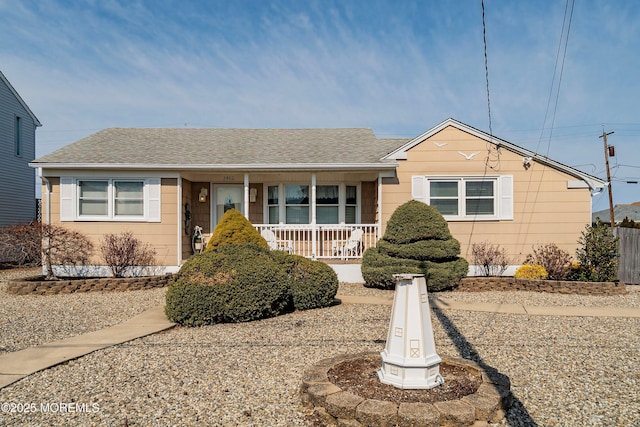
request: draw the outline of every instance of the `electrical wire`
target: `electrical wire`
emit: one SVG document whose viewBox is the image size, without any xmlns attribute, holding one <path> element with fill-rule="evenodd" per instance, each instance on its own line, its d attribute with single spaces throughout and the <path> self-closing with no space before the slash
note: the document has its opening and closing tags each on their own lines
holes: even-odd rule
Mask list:
<svg viewBox="0 0 640 427">
<path fill-rule="evenodd" d="M 560 93 L 569 39 L 574 8 L 576 0 L 572 0 L 570 10 L 569 7 L 569 0 L 566 0 L 565 8 L 557 52 L 556 53 L 556 60 L 545 113 L 543 124 L 535 153 L 539 154 L 542 141 L 547 121 L 549 110 L 554 91 L 555 78 L 559 62 L 560 64 L 560 69 L 557 86 L 555 86 L 555 99 L 550 123 L 546 150 L 544 156 L 549 157 L 550 148 L 552 139 Z M 525 200 L 525 212 L 530 212 L 529 217 L 529 221 L 525 221 L 524 217 L 520 227 L 526 227 L 525 232 L 520 231 L 517 246 L 523 245 L 525 240 L 531 226 L 531 217 L 538 199 L 545 171 L 547 167 L 542 164 L 542 170 L 537 181 L 537 187 L 532 192 L 531 187 L 533 183 L 533 174 L 530 174 L 530 178 L 527 186 L 526 197 L 533 195 L 533 201 Z M 565 34 L 565 23 L 567 23 L 567 11 L 569 14 L 567 28 Z M 560 61 L 560 53 L 562 50 L 562 60 Z M 530 202 L 531 208 L 526 207 Z M 562 48 L 564 38 L 564 50 Z"/>
</svg>

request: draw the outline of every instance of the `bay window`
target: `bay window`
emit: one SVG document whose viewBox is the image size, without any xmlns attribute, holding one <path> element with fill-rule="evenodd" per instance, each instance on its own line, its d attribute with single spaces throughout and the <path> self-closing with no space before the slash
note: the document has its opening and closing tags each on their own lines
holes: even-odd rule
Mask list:
<svg viewBox="0 0 640 427">
<path fill-rule="evenodd" d="M 311 186 L 304 184 L 281 184 L 279 185 L 266 185 L 265 197 L 265 222 L 271 224 L 283 223 L 288 224 L 311 224 Z M 316 185 L 315 198 L 315 215 L 317 224 L 354 224 L 358 222 L 358 185 L 332 184 Z"/>
</svg>

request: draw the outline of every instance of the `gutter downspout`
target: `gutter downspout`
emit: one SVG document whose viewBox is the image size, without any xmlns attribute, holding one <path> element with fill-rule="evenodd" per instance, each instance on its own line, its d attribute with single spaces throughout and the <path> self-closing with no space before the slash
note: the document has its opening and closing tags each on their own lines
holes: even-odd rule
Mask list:
<svg viewBox="0 0 640 427">
<path fill-rule="evenodd" d="M 41 180 L 41 181 L 45 183 L 46 187 L 46 217 L 45 224 L 50 224 L 50 208 L 51 188 L 51 184 L 49 180 L 45 177 L 42 174 L 42 168 L 38 168 L 38 176 Z"/>
<path fill-rule="evenodd" d="M 41 181 L 45 183 L 46 191 L 46 212 L 45 219 L 44 223 L 49 225 L 51 221 L 50 211 L 51 189 L 51 182 L 47 178 L 43 176 L 41 166 L 36 170 L 38 170 L 38 176 L 41 180 Z M 47 275 L 49 272 L 45 270 L 46 268 L 43 261 L 42 269 L 43 275 Z M 42 243 L 48 246 L 49 242 L 47 241 Z"/>
</svg>

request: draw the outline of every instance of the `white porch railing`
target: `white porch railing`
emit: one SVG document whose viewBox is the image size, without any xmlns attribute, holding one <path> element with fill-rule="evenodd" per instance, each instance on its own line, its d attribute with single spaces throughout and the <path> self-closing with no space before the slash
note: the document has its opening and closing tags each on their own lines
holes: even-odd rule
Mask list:
<svg viewBox="0 0 640 427">
<path fill-rule="evenodd" d="M 375 247 L 378 240 L 379 232 L 377 224 L 319 224 L 315 225 L 309 224 L 300 225 L 286 224 L 253 224 L 260 234 L 265 229 L 273 231 L 277 240 L 277 248 L 290 248 L 292 253 L 310 258 L 321 259 L 361 259 L 364 251 L 370 247 Z M 353 234 L 357 230 L 361 230 L 362 232 Z"/>
</svg>

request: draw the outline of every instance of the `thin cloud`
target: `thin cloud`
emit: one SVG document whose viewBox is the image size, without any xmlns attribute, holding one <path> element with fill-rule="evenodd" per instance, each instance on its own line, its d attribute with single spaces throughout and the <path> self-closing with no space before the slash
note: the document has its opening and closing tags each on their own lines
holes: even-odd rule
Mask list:
<svg viewBox="0 0 640 427">
<path fill-rule="evenodd" d="M 12 41 L 0 45 L 0 67 L 44 124 L 38 131 L 38 156 L 95 131 L 110 126 L 332 127 L 371 127 L 377 135 L 413 137 L 450 116 L 481 129 L 489 130 L 480 4 L 474 2 L 296 1 L 236 1 L 170 2 L 109 0 L 96 2 L 38 1 L 11 2 L 0 0 L 0 39 Z M 640 7 L 633 2 L 614 5 L 596 0 L 576 3 L 553 132 L 541 130 L 548 99 L 564 11 L 564 2 L 485 2 L 493 132 L 498 136 L 530 149 L 549 144 L 549 155 L 565 164 L 603 166 L 599 123 L 632 123 L 638 131 L 637 107 L 640 91 L 637 75 L 640 46 Z M 633 133 L 620 133 L 611 137 L 625 157 L 625 164 L 640 165 Z M 638 200 L 630 185 L 614 184 L 620 201 Z"/>
</svg>

